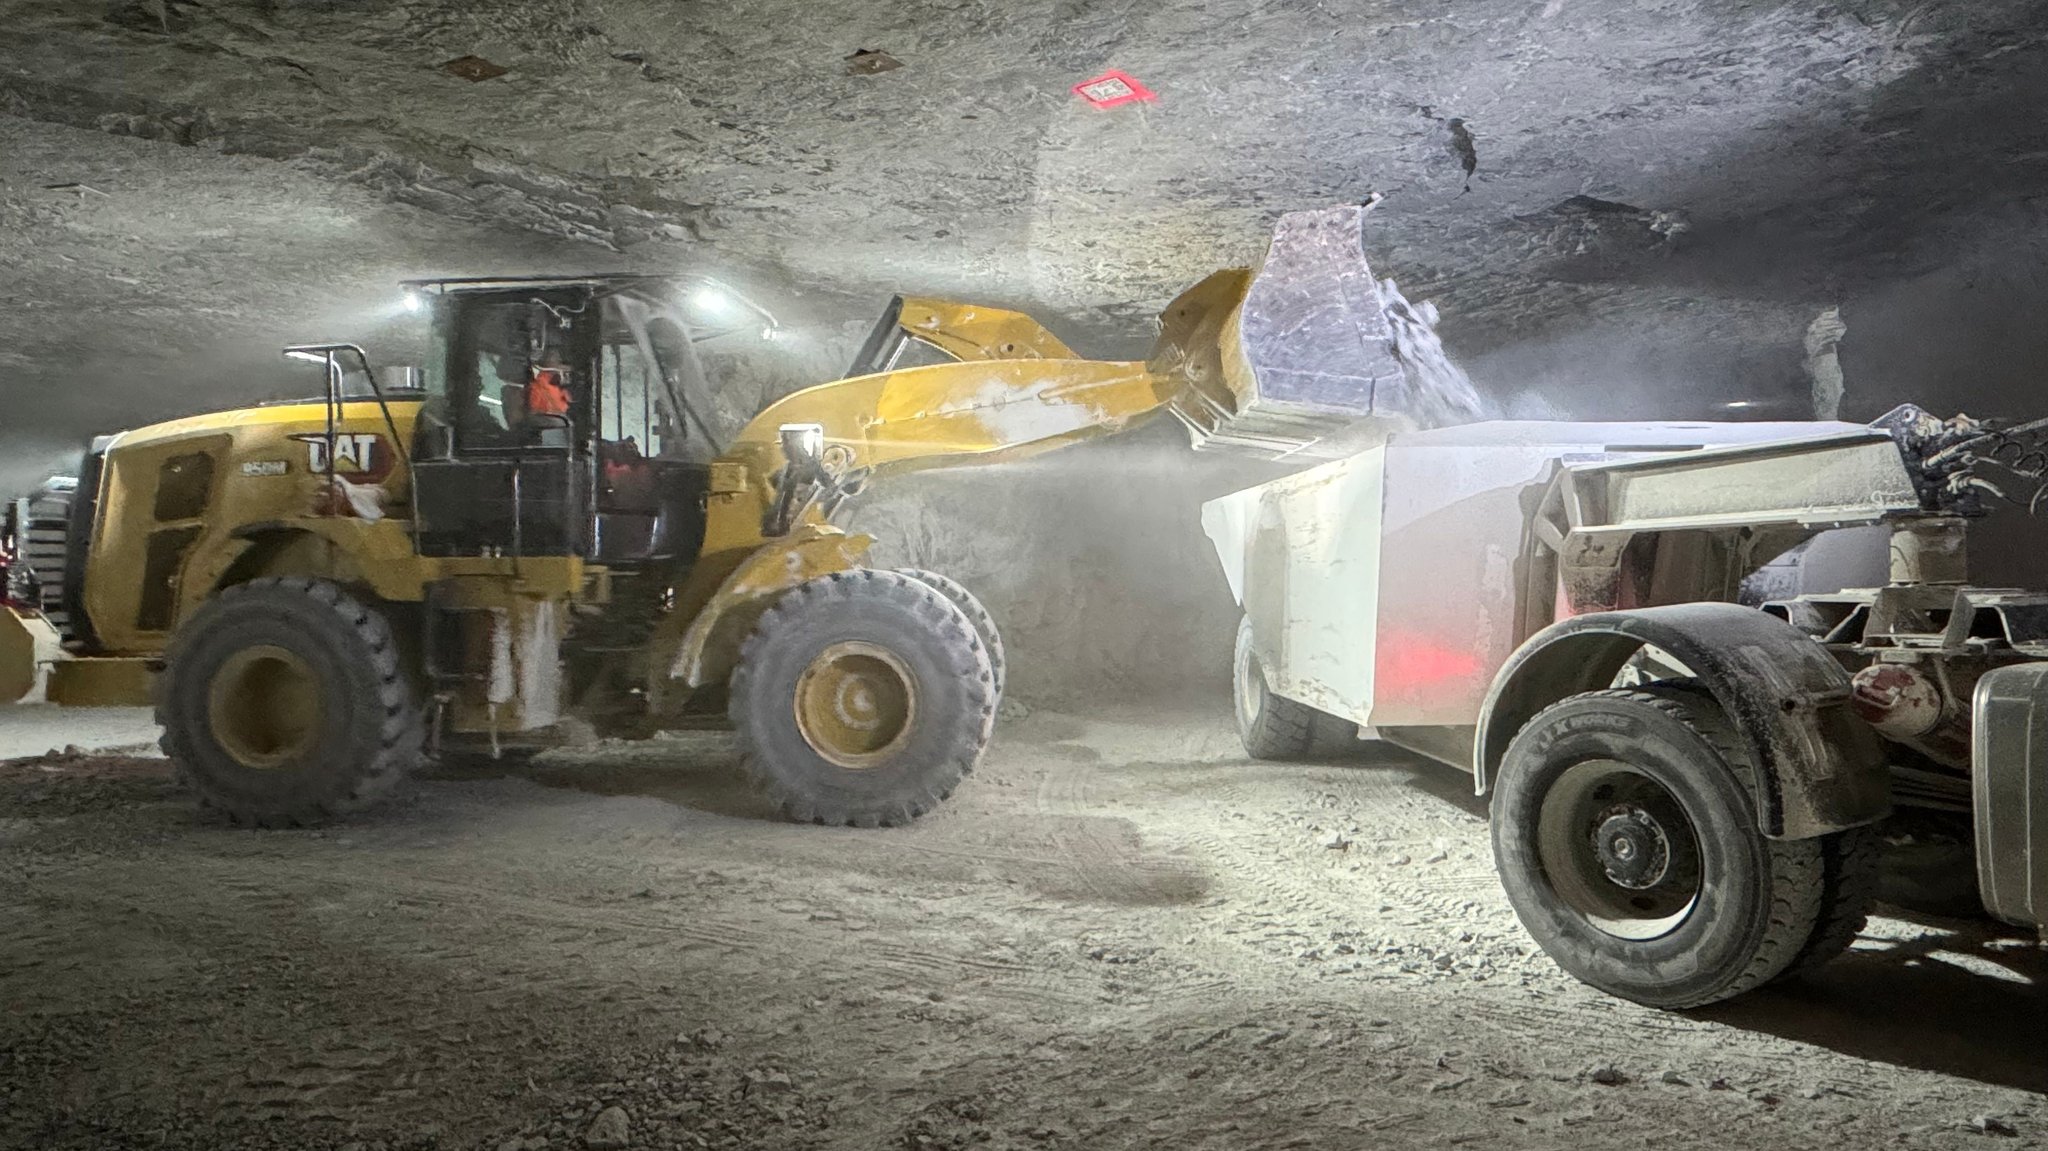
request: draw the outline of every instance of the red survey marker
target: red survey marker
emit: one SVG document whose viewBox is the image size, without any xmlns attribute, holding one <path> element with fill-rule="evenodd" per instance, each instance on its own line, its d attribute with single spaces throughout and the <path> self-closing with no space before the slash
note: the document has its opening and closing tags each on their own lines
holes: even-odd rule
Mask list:
<svg viewBox="0 0 2048 1151">
<path fill-rule="evenodd" d="M 1111 70 L 1075 85 L 1072 90 L 1096 108 L 1105 109 L 1132 102 L 1156 100 L 1156 95 L 1133 77 L 1119 70 Z"/>
</svg>

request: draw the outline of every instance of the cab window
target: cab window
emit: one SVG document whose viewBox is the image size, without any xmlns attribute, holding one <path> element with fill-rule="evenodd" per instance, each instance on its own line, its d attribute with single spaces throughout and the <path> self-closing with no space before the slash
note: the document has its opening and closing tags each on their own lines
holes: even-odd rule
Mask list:
<svg viewBox="0 0 2048 1151">
<path fill-rule="evenodd" d="M 579 430 L 588 419 L 587 389 L 575 347 L 577 333 L 568 321 L 574 314 L 561 302 L 523 295 L 516 297 L 458 299 L 450 303 L 451 328 L 446 335 L 444 402 L 454 429 L 458 452 L 537 446 L 566 446 L 583 438 L 561 427 L 564 416 Z"/>
<path fill-rule="evenodd" d="M 662 456 L 665 425 L 657 395 L 662 385 L 658 367 L 629 336 L 622 341 L 608 338 L 601 355 L 600 374 L 599 437 L 602 442 L 624 446 L 630 444 L 640 455 Z"/>
</svg>

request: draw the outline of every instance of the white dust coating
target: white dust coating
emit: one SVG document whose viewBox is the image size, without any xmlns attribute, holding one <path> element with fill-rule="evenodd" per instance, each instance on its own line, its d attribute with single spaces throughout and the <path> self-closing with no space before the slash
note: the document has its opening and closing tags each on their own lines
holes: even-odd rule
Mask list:
<svg viewBox="0 0 2048 1151">
<path fill-rule="evenodd" d="M 518 686 L 521 705 L 521 726 L 528 731 L 553 725 L 559 719 L 563 680 L 559 648 L 558 606 L 555 600 L 534 600 L 521 611 L 521 633 L 516 637 Z"/>
<path fill-rule="evenodd" d="M 509 702 L 516 696 L 510 613 L 501 608 L 491 608 L 490 613 L 490 659 L 486 699 L 493 707 Z"/>
<path fill-rule="evenodd" d="M 1071 397 L 1056 379 L 1040 379 L 1019 387 L 999 378 L 988 380 L 963 401 L 937 409 L 933 414 L 941 416 L 973 415 L 980 418 L 992 440 L 1005 444 L 1023 443 L 1060 436 L 1106 424 L 1111 418 L 1103 406 Z"/>
</svg>

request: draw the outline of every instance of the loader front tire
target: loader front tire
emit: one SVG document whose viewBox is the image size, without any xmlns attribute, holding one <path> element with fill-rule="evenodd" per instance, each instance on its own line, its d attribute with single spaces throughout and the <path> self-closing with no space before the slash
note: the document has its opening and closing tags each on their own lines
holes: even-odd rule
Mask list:
<svg viewBox="0 0 2048 1151">
<path fill-rule="evenodd" d="M 930 586 L 960 609 L 974 627 L 987 652 L 990 661 L 994 686 L 999 704 L 1006 687 L 1006 650 L 999 630 L 987 609 L 971 591 L 958 581 L 941 573 L 925 569 L 905 568 L 898 569 L 900 573 Z"/>
<path fill-rule="evenodd" d="M 376 607 L 332 582 L 305 578 L 265 578 L 227 588 L 179 627 L 168 648 L 155 711 L 163 730 L 161 745 L 183 783 L 206 805 L 245 825 L 271 827 L 308 826 L 365 808 L 389 794 L 421 758 L 423 727 L 418 695 L 405 669 L 391 624 Z"/>
<path fill-rule="evenodd" d="M 1248 616 L 1242 619 L 1237 633 L 1233 664 L 1233 695 L 1236 723 L 1245 751 L 1254 759 L 1282 761 L 1299 760 L 1307 756 L 1314 742 L 1316 709 L 1271 693 L 1263 669 L 1252 645 L 1252 625 Z"/>
<path fill-rule="evenodd" d="M 989 655 L 972 622 L 952 601 L 930 585 L 900 573 L 861 569 L 813 579 L 787 592 L 765 612 L 744 645 L 730 684 L 729 713 L 740 741 L 745 771 L 793 820 L 866 827 L 902 825 L 936 807 L 977 764 L 991 735 L 997 696 Z"/>
</svg>

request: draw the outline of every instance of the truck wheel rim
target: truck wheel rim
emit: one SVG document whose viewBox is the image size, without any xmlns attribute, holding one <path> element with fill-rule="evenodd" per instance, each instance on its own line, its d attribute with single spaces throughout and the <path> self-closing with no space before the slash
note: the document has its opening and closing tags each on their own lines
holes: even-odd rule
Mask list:
<svg viewBox="0 0 2048 1151">
<path fill-rule="evenodd" d="M 318 677 L 304 658 L 275 645 L 256 645 L 234 652 L 215 673 L 209 685 L 208 719 L 215 742 L 242 766 L 255 769 L 271 769 L 298 762 L 313 749 L 318 740 L 324 714 Z"/>
<path fill-rule="evenodd" d="M 1563 772 L 1544 795 L 1538 816 L 1537 847 L 1544 874 L 1563 901 L 1595 928 L 1623 940 L 1646 941 L 1668 935 L 1682 924 L 1699 900 L 1703 875 L 1698 837 L 1690 818 L 1674 795 L 1648 775 L 1624 763 L 1605 759 L 1580 762 Z"/>
<path fill-rule="evenodd" d="M 1257 721 L 1261 708 L 1265 688 L 1263 675 L 1256 658 L 1248 645 L 1241 645 L 1238 655 L 1238 665 L 1235 683 L 1236 701 L 1240 718 L 1247 726 Z"/>
<path fill-rule="evenodd" d="M 895 653 L 872 643 L 849 641 L 825 647 L 797 679 L 794 713 L 800 730 L 809 745 L 830 763 L 852 770 L 864 770 L 883 764 L 893 757 L 910 738 L 918 712 L 918 693 L 915 676 Z"/>
</svg>

